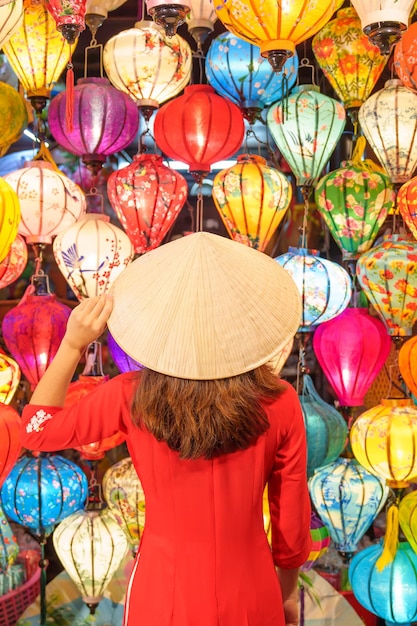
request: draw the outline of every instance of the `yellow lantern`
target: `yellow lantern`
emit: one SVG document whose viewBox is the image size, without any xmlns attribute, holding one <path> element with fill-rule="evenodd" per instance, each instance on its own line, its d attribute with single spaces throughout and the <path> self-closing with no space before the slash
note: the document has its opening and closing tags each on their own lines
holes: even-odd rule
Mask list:
<svg viewBox="0 0 417 626">
<path fill-rule="evenodd" d="M 17 234 L 21 217 L 20 204 L 18 196 L 10 184 L 4 178 L 0 178 L 0 262 L 5 259 Z"/>
<path fill-rule="evenodd" d="M 417 553 L 417 490 L 414 490 L 406 495 L 401 501 L 399 505 L 399 523 L 406 538 L 414 552 Z"/>
<path fill-rule="evenodd" d="M 408 388 L 417 399 L 417 336 L 414 336 L 403 343 L 398 354 L 398 364 L 401 375 Z"/>
<path fill-rule="evenodd" d="M 17 362 L 10 356 L 0 351 L 0 404 L 10 404 L 17 389 L 21 378 L 21 371 Z"/>
<path fill-rule="evenodd" d="M 6 153 L 11 144 L 19 139 L 28 122 L 28 118 L 26 106 L 23 98 L 13 87 L 4 82 L 0 82 L 0 157 Z"/>
<path fill-rule="evenodd" d="M 4 45 L 13 34 L 19 29 L 23 22 L 23 0 L 15 0 L 5 5 L 0 5 L 0 49 Z"/>
</svg>

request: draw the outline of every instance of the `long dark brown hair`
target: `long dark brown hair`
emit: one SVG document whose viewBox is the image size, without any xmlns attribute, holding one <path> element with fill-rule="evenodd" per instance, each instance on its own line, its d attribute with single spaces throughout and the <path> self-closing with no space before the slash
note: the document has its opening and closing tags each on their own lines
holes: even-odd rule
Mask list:
<svg viewBox="0 0 417 626">
<path fill-rule="evenodd" d="M 279 379 L 271 370 L 267 364 L 256 369 L 237 376 L 216 380 L 191 380 L 172 377 L 145 368 L 138 375 L 138 384 L 132 401 L 132 414 L 134 422 L 139 426 L 144 426 L 160 441 L 164 441 L 184 459 L 204 458 L 209 459 L 222 454 L 234 452 L 248 447 L 270 427 L 263 404 L 273 401 L 281 393 L 283 386 Z"/>
</svg>

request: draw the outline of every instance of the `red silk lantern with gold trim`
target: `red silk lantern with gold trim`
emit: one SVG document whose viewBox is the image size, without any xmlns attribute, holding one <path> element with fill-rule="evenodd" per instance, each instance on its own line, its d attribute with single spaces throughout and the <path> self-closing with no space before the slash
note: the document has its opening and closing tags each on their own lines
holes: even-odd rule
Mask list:
<svg viewBox="0 0 417 626">
<path fill-rule="evenodd" d="M 20 432 L 20 417 L 16 410 L 5 404 L 0 404 L 0 485 L 2 485 L 18 458 L 21 451 L 19 430 Z"/>
</svg>

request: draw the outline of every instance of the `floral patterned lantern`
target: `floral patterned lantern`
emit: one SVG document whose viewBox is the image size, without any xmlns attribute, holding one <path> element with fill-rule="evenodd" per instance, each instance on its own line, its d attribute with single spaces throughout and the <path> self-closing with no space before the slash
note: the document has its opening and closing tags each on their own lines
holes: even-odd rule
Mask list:
<svg viewBox="0 0 417 626">
<path fill-rule="evenodd" d="M 409 24 L 408 28 L 404 33 L 402 37 L 395 46 L 394 51 L 394 68 L 398 77 L 406 87 L 417 91 L 417 81 L 415 49 L 415 39 L 417 35 L 417 26 L 416 22 Z"/>
<path fill-rule="evenodd" d="M 416 240 L 417 240 L 417 208 L 416 210 L 417 202 L 417 177 L 413 177 L 401 186 L 397 194 L 397 207 L 405 223 Z"/>
<path fill-rule="evenodd" d="M 7 405 L 11 402 L 20 382 L 21 374 L 20 368 L 16 361 L 2 351 L 0 349 L 0 410 L 3 405 Z"/>
<path fill-rule="evenodd" d="M 128 236 L 119 228 L 111 223 L 108 216 L 100 214 L 86 214 L 74 224 L 58 235 L 55 239 L 53 245 L 53 252 L 59 269 L 70 286 L 77 298 L 81 300 L 87 297 L 96 296 L 107 292 L 115 279 L 132 260 L 134 255 L 133 246 Z"/>
<path fill-rule="evenodd" d="M 10 145 L 19 139 L 23 131 L 27 127 L 28 121 L 27 110 L 22 96 L 11 86 L 4 82 L 0 82 L 0 157 L 6 153 Z"/>
<path fill-rule="evenodd" d="M 292 188 L 286 176 L 276 169 L 267 165 L 266 159 L 257 155 L 245 154 L 238 156 L 236 164 L 227 169 L 218 172 L 214 178 L 212 195 L 216 207 L 231 238 L 263 252 L 277 229 L 290 205 L 292 197 Z"/>
<path fill-rule="evenodd" d="M 389 334 L 395 337 L 408 336 L 412 334 L 412 329 L 417 317 L 417 288 L 416 284 L 417 270 L 417 241 L 410 237 L 399 235 L 386 235 L 381 243 L 359 257 L 356 268 L 358 281 L 367 297 L 387 326 Z"/>
<path fill-rule="evenodd" d="M 110 332 L 108 332 L 107 341 L 108 339 L 108 348 L 111 356 L 116 366 L 121 373 L 138 370 L 142 369 L 142 365 L 130 357 L 116 342 Z"/>
<path fill-rule="evenodd" d="M 20 454 L 21 450 L 19 430 L 20 430 L 20 417 L 16 410 L 5 404 L 0 404 L 0 431 L 1 435 L 0 454 L 0 486 L 2 485 L 12 469 Z"/>
<path fill-rule="evenodd" d="M 134 552 L 137 550 L 145 524 L 145 497 L 143 489 L 130 457 L 126 457 L 109 468 L 106 472 L 103 478 L 103 493 L 106 501 L 119 526 L 123 529 Z"/>
<path fill-rule="evenodd" d="M 110 176 L 107 183 L 107 188 L 109 200 L 132 244 L 136 253 L 144 253 L 160 245 L 179 214 L 187 199 L 188 187 L 186 180 L 181 174 L 163 164 L 162 157 L 156 154 L 137 154 L 130 165 L 114 172 Z"/>
<path fill-rule="evenodd" d="M 313 347 L 318 361 L 333 389 L 342 407 L 363 406 L 366 393 L 382 368 L 389 355 L 391 344 L 390 337 L 384 325 L 378 318 L 371 316 L 366 308 L 347 308 L 335 318 L 319 326 L 313 336 Z"/>
<path fill-rule="evenodd" d="M 234 103 L 216 94 L 214 89 L 209 85 L 202 85 L 196 84 L 185 87 L 184 94 L 165 104 L 156 114 L 154 126 L 154 132 L 156 143 L 163 153 L 172 158 L 187 163 L 189 170 L 199 181 L 209 172 L 214 162 L 228 158 L 237 152 L 243 141 L 245 127 L 242 113 Z"/>
<path fill-rule="evenodd" d="M 238 105 L 247 120 L 252 123 L 260 116 L 263 109 L 280 100 L 287 95 L 296 82 L 298 66 L 298 55 L 295 54 L 285 62 L 282 72 L 278 74 L 273 71 L 269 63 L 260 54 L 259 48 L 242 39 L 237 37 L 231 33 L 226 32 L 219 35 L 211 43 L 206 56 L 205 70 L 208 82 L 215 89 L 218 94 L 231 100 Z"/>
<path fill-rule="evenodd" d="M 390 0 L 352 0 L 352 4 L 358 13 L 361 21 L 362 29 L 372 42 L 378 46 L 383 54 L 389 55 L 392 47 L 401 37 L 403 32 L 407 29 L 414 0 L 396 0 L 393 2 Z"/>
<path fill-rule="evenodd" d="M 414 490 L 403 497 L 400 502 L 399 507 L 399 523 L 403 532 L 413 551 L 417 554 L 417 490 Z"/>
<path fill-rule="evenodd" d="M 19 30 L 23 22 L 23 0 L 11 0 L 11 2 L 4 4 L 0 4 L 0 49 L 8 41 L 13 34 Z"/>
<path fill-rule="evenodd" d="M 57 30 L 62 33 L 63 37 L 71 44 L 75 42 L 80 33 L 85 29 L 85 22 L 86 0 L 45 0 L 47 7 L 55 21 Z"/>
<path fill-rule="evenodd" d="M 312 186 L 321 175 L 343 132 L 346 121 L 346 113 L 341 103 L 320 92 L 318 87 L 314 85 L 300 85 L 294 88 L 286 101 L 272 105 L 269 109 L 267 115 L 267 126 L 277 146 L 297 179 L 297 185 L 304 186 Z"/>
<path fill-rule="evenodd" d="M 312 548 L 308 558 L 301 568 L 304 572 L 308 571 L 313 567 L 315 563 L 326 551 L 330 544 L 330 534 L 328 529 L 318 516 L 312 511 L 310 523 L 310 531 L 312 542 Z"/>
<path fill-rule="evenodd" d="M 417 335 L 404 342 L 401 347 L 398 354 L 398 363 L 401 375 L 408 388 L 417 399 Z"/>
<path fill-rule="evenodd" d="M 291 247 L 288 252 L 279 256 L 275 260 L 287 270 L 296 283 L 302 297 L 303 308 L 302 313 L 302 323 L 299 330 L 303 332 L 312 330 L 317 325 L 329 320 L 338 315 L 348 306 L 352 293 L 352 284 L 348 273 L 343 267 L 327 259 L 320 258 L 317 251 Z"/>
<path fill-rule="evenodd" d="M 16 238 L 21 218 L 21 212 L 19 198 L 12 186 L 4 178 L 0 178 L 0 262 L 4 260 L 9 253 L 13 242 Z"/>
<path fill-rule="evenodd" d="M 18 234 L 14 240 L 6 257 L 0 263 L 0 290 L 14 282 L 21 276 L 27 264 L 28 256 L 27 246 L 24 238 Z"/>
<path fill-rule="evenodd" d="M 14 563 L 19 553 L 19 547 L 18 543 L 1 505 L 0 506 L 0 574 L 5 573 L 10 565 Z"/>
<path fill-rule="evenodd" d="M 202 45 L 208 34 L 214 30 L 214 25 L 217 18 L 212 2 L 209 0 L 187 0 L 187 4 L 190 8 L 190 10 L 186 16 L 186 22 L 189 32 L 196 42 L 199 50 L 201 50 Z"/>
</svg>

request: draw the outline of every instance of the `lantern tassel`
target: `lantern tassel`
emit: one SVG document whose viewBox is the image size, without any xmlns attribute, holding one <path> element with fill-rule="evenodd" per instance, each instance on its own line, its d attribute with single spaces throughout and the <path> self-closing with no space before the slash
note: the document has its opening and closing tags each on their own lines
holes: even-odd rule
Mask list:
<svg viewBox="0 0 417 626">
<path fill-rule="evenodd" d="M 65 113 L 66 117 L 66 128 L 68 132 L 73 132 L 73 121 L 74 99 L 74 76 L 73 65 L 70 57 L 70 62 L 68 63 L 66 77 L 66 109 Z"/>
<path fill-rule="evenodd" d="M 383 550 L 375 565 L 377 570 L 381 571 L 394 560 L 397 551 L 399 540 L 398 542 L 399 528 L 399 509 L 397 504 L 395 503 L 387 510 L 386 532 L 383 544 Z"/>
</svg>

